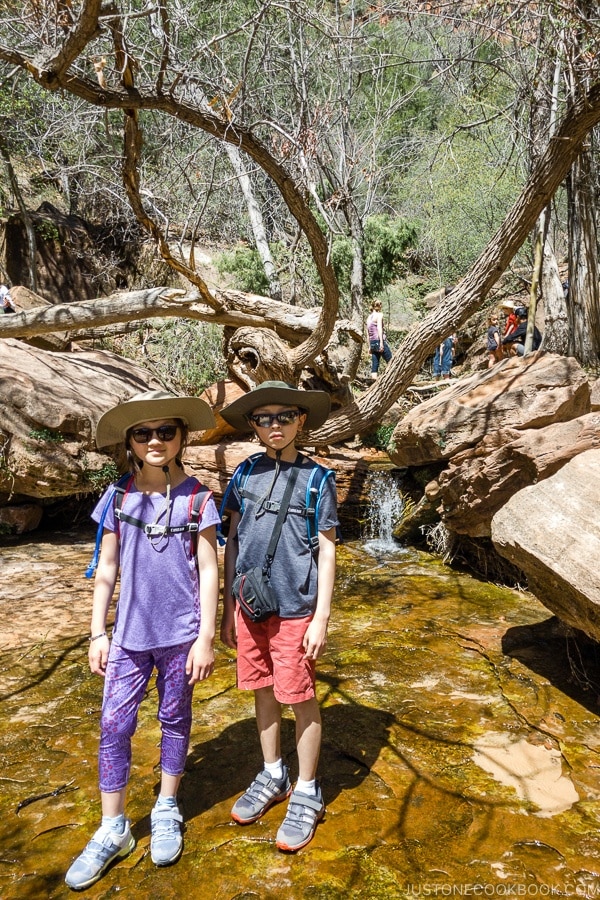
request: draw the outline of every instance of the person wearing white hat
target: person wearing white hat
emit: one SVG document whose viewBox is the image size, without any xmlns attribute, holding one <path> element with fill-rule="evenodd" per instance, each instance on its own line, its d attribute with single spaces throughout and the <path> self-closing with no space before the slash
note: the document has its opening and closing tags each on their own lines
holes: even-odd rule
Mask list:
<svg viewBox="0 0 600 900">
<path fill-rule="evenodd" d="M 505 316 L 505 321 L 502 339 L 513 333 L 519 324 L 519 320 L 515 312 L 516 308 L 514 301 L 506 300 L 501 305 L 501 309 Z"/>
<path fill-rule="evenodd" d="M 84 890 L 96 882 L 114 862 L 128 855 L 136 844 L 124 809 L 131 762 L 131 739 L 136 729 L 138 711 L 154 668 L 157 672 L 158 714 L 162 732 L 160 793 L 151 813 L 151 859 L 160 867 L 176 862 L 182 851 L 182 818 L 176 798 L 189 746 L 193 686 L 212 674 L 218 589 L 216 530 L 219 517 L 211 492 L 185 473 L 181 460 L 188 432 L 213 427 L 214 419 L 211 409 L 202 399 L 176 396 L 164 391 L 152 391 L 137 395 L 107 411 L 97 424 L 97 446 L 124 446 L 131 471 L 106 491 L 91 516 L 100 526 L 101 546 L 93 596 L 89 658 L 90 671 L 105 678 L 99 754 L 99 783 L 102 807 L 102 824 L 66 873 L 66 884 L 74 890 Z M 107 617 L 119 575 L 120 589 L 111 641 L 107 632 Z M 202 504 L 193 500 L 201 494 Z"/>
</svg>

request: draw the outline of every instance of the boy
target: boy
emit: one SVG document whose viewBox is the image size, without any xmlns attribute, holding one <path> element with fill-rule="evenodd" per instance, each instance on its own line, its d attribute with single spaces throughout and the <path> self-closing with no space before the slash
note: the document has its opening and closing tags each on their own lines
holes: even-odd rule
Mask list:
<svg viewBox="0 0 600 900">
<path fill-rule="evenodd" d="M 220 639 L 228 646 L 237 649 L 237 677 L 239 689 L 254 690 L 256 718 L 264 765 L 245 793 L 235 803 L 230 814 L 238 824 L 248 824 L 260 818 L 269 807 L 290 797 L 286 816 L 277 833 L 277 849 L 294 852 L 309 843 L 326 811 L 316 773 L 321 741 L 321 718 L 315 691 L 315 662 L 325 648 L 335 574 L 335 537 L 337 518 L 335 486 L 331 478 L 323 479 L 318 514 L 318 556 L 307 541 L 306 492 L 309 476 L 317 464 L 297 452 L 295 444 L 298 432 L 319 428 L 330 412 L 330 398 L 325 392 L 299 390 L 281 381 L 262 383 L 221 411 L 223 418 L 238 430 L 253 430 L 266 450 L 256 460 L 246 481 L 240 488 L 234 480 L 226 505 L 231 517 L 225 556 L 224 605 Z M 234 602 L 235 576 L 263 566 L 286 483 L 296 468 L 297 479 L 270 569 L 270 582 L 279 605 L 278 612 L 259 622 L 251 621 Z M 281 724 L 282 704 L 290 705 L 295 715 L 299 776 L 294 791 L 281 756 Z"/>
</svg>

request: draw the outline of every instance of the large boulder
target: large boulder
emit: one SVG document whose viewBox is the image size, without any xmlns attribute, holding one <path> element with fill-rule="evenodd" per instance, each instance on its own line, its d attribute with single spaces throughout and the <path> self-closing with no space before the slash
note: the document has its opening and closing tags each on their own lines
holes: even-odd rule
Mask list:
<svg viewBox="0 0 600 900">
<path fill-rule="evenodd" d="M 390 443 L 389 454 L 394 464 L 401 467 L 421 466 L 449 459 L 481 442 L 485 435 L 507 428 L 520 429 L 541 428 L 556 422 L 567 421 L 590 412 L 590 388 L 587 377 L 575 359 L 537 351 L 524 358 L 506 359 L 492 368 L 460 380 L 427 401 L 413 408 L 395 428 Z"/>
<path fill-rule="evenodd" d="M 456 455 L 438 478 L 427 485 L 425 491 L 428 501 L 436 504 L 439 515 L 451 531 L 477 538 L 490 536 L 492 516 L 519 490 L 552 475 L 571 459 L 587 450 L 600 447 L 600 415 L 596 412 L 565 422 L 560 422 L 543 428 L 520 431 L 513 429 L 500 430 L 486 435 L 476 446 Z"/>
<path fill-rule="evenodd" d="M 92 491 L 98 474 L 111 463 L 110 456 L 94 451 L 95 426 L 102 413 L 115 404 L 141 391 L 161 388 L 161 384 L 142 368 L 114 354 L 103 351 L 86 351 L 66 353 L 47 352 L 10 339 L 0 341 L 0 406 L 2 413 L 0 424 L 0 505 L 32 498 L 43 499 L 64 497 Z"/>
<path fill-rule="evenodd" d="M 567 463 L 555 474 L 516 493 L 493 517 L 491 531 L 493 544 L 500 554 L 526 573 L 530 590 L 536 595 L 540 602 L 567 624 L 582 631 L 595 640 L 600 641 L 600 578 L 598 574 L 598 561 L 600 557 L 600 520 L 597 513 L 600 503 L 600 449 L 583 452 Z"/>
</svg>

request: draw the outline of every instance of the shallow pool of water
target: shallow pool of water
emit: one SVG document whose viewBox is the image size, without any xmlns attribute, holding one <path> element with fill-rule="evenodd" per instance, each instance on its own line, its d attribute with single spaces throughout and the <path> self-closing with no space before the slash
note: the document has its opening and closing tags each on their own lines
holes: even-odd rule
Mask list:
<svg viewBox="0 0 600 900">
<path fill-rule="evenodd" d="M 149 814 L 158 785 L 158 741 L 154 686 L 143 706 L 136 738 L 128 807 L 137 843 L 135 851 L 82 896 L 168 899 L 299 898 L 402 898 L 414 896 L 595 896 L 600 893 L 600 740 L 598 700 L 600 677 L 593 649 L 576 644 L 531 595 L 487 584 L 450 569 L 429 555 L 400 548 L 389 553 L 351 542 L 340 547 L 335 604 L 328 649 L 318 668 L 318 690 L 323 710 L 324 735 L 320 775 L 328 812 L 311 844 L 294 856 L 278 853 L 273 839 L 285 810 L 276 806 L 260 821 L 244 828 L 230 822 L 230 807 L 260 766 L 251 697 L 236 690 L 233 652 L 219 646 L 215 675 L 196 689 L 194 730 L 181 795 L 186 822 L 185 851 L 177 866 L 155 869 L 149 857 Z M 95 760 L 102 684 L 86 667 L 91 585 L 83 576 L 91 551 L 91 535 L 40 536 L 0 546 L 0 619 L 2 742 L 0 753 L 0 896 L 5 900 L 74 897 L 63 884 L 64 872 L 99 823 Z M 284 754 L 294 776 L 296 772 L 292 717 L 285 716 Z M 552 805 L 552 794 L 560 788 L 566 801 Z"/>
</svg>

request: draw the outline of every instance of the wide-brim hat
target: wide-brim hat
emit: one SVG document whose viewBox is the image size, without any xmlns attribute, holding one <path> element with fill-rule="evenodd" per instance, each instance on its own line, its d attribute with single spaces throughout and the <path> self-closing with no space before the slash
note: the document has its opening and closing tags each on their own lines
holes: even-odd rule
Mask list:
<svg viewBox="0 0 600 900">
<path fill-rule="evenodd" d="M 304 429 L 308 431 L 320 427 L 325 421 L 330 413 L 331 403 L 329 394 L 323 391 L 297 389 L 283 381 L 265 381 L 237 399 L 220 411 L 220 415 L 238 431 L 251 431 L 252 427 L 246 418 L 256 408 L 272 404 L 296 406 L 307 412 L 307 416 Z"/>
<path fill-rule="evenodd" d="M 510 300 L 505 300 L 507 301 L 503 301 L 500 305 L 500 308 L 505 309 L 509 309 L 514 310 L 517 304 L 514 301 Z"/>
<path fill-rule="evenodd" d="M 199 431 L 214 427 L 215 423 L 213 412 L 207 403 L 199 398 L 175 395 L 165 391 L 156 390 L 138 394 L 110 409 L 101 416 L 96 429 L 96 443 L 98 447 L 110 446 L 123 441 L 128 429 L 142 422 L 163 419 L 177 418 L 182 420 L 191 431 Z"/>
</svg>

